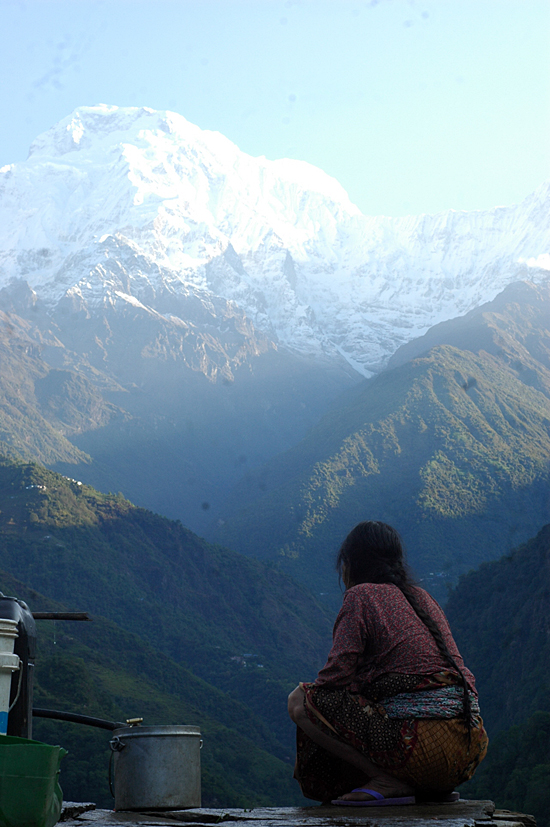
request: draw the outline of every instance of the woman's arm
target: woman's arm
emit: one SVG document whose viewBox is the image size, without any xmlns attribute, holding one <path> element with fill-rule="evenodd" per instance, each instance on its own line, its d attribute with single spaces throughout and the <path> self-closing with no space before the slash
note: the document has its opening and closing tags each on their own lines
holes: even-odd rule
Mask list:
<svg viewBox="0 0 550 827">
<path fill-rule="evenodd" d="M 367 640 L 367 631 L 364 614 L 364 608 L 360 598 L 352 589 L 345 592 L 343 604 L 335 623 L 333 634 L 333 644 L 326 663 L 314 683 L 318 686 L 327 686 L 342 687 L 351 683 L 356 673 L 358 661 L 364 652 Z"/>
</svg>

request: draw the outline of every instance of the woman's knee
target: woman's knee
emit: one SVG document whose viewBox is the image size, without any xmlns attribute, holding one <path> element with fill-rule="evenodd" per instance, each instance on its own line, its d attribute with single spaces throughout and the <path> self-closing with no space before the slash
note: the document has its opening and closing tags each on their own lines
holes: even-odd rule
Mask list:
<svg viewBox="0 0 550 827">
<path fill-rule="evenodd" d="M 290 718 L 297 724 L 299 718 L 303 716 L 304 712 L 304 692 L 299 686 L 292 691 L 288 697 L 288 710 Z"/>
</svg>

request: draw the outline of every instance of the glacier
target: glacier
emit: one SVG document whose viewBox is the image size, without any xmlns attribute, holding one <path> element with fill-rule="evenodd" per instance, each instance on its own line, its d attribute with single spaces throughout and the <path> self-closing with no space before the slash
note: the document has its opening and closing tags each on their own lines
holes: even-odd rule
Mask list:
<svg viewBox="0 0 550 827">
<path fill-rule="evenodd" d="M 23 279 L 49 309 L 72 297 L 95 313 L 125 301 L 167 316 L 171 299 L 183 295 L 234 303 L 257 328 L 280 347 L 304 355 L 345 361 L 363 377 L 381 370 L 399 346 L 425 333 L 432 325 L 463 314 L 492 299 L 509 283 L 521 280 L 540 282 L 550 278 L 550 180 L 519 204 L 480 211 L 448 211 L 435 215 L 392 217 L 363 215 L 336 180 L 306 162 L 249 157 L 223 135 L 197 127 L 173 112 L 100 105 L 79 108 L 33 141 L 26 161 L 0 168 L 0 287 Z"/>
</svg>

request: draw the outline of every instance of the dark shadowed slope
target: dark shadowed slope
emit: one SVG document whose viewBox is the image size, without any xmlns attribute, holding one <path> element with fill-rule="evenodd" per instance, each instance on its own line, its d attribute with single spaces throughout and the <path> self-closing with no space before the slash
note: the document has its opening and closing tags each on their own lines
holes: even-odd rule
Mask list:
<svg viewBox="0 0 550 827">
<path fill-rule="evenodd" d="M 128 632 L 135 633 L 164 654 L 249 706 L 272 727 L 286 756 L 293 741 L 293 732 L 286 711 L 286 694 L 301 679 L 312 679 L 323 663 L 330 644 L 331 619 L 307 590 L 273 567 L 206 543 L 180 524 L 135 507 L 121 496 L 108 496 L 35 465 L 5 460 L 0 466 L 0 568 L 47 597 L 107 618 Z"/>
<path fill-rule="evenodd" d="M 476 676 L 482 712 L 491 738 L 488 755 L 473 779 L 463 789 L 467 797 L 493 797 L 498 806 L 535 814 L 539 827 L 548 827 L 550 821 L 550 525 L 546 525 L 535 537 L 504 558 L 488 563 L 462 577 L 450 596 L 446 611 L 461 652 Z"/>
<path fill-rule="evenodd" d="M 292 777 L 292 753 L 287 755 L 269 726 L 246 706 L 199 678 L 140 637 L 101 617 L 94 615 L 92 623 L 37 621 L 38 634 L 34 702 L 35 707 L 72 712 L 123 722 L 130 717 L 144 717 L 144 726 L 182 724 L 199 726 L 205 744 L 201 753 L 203 806 L 249 807 L 302 801 Z M 113 802 L 108 786 L 109 732 L 86 726 L 34 718 L 32 736 L 47 743 L 63 745 L 70 752 L 62 764 L 61 782 L 66 800 L 90 800 L 103 807 L 112 808 Z M 0 591 L 25 600 L 33 611 L 64 611 L 68 607 L 49 599 L 0 570 Z M 71 608 L 89 604 L 69 603 Z"/>
<path fill-rule="evenodd" d="M 462 577 L 456 589 L 451 593 L 446 610 L 460 649 L 476 677 L 483 703 L 484 717 L 490 730 L 494 732 L 519 723 L 538 710 L 550 712 L 550 525 L 546 525 L 535 537 L 504 558 L 488 563 Z"/>
</svg>

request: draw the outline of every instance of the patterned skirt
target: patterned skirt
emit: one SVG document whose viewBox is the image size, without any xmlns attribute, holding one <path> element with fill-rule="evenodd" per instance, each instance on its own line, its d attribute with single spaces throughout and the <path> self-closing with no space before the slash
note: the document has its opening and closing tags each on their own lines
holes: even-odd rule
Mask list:
<svg viewBox="0 0 550 827">
<path fill-rule="evenodd" d="M 432 676 L 386 675 L 363 689 L 361 693 L 353 693 L 346 689 L 331 689 L 306 683 L 300 684 L 305 694 L 305 709 L 311 721 L 329 735 L 352 746 L 364 754 L 376 765 L 396 778 L 413 786 L 418 794 L 449 792 L 470 778 L 487 751 L 488 739 L 479 715 L 472 716 L 470 731 L 462 718 L 419 717 L 404 719 L 389 718 L 383 706 L 384 697 L 389 697 L 421 687 L 425 689 Z M 299 782 L 303 795 L 314 800 L 329 801 L 366 782 L 364 773 L 316 744 L 301 730 L 297 729 L 297 755 L 294 776 Z"/>
</svg>

